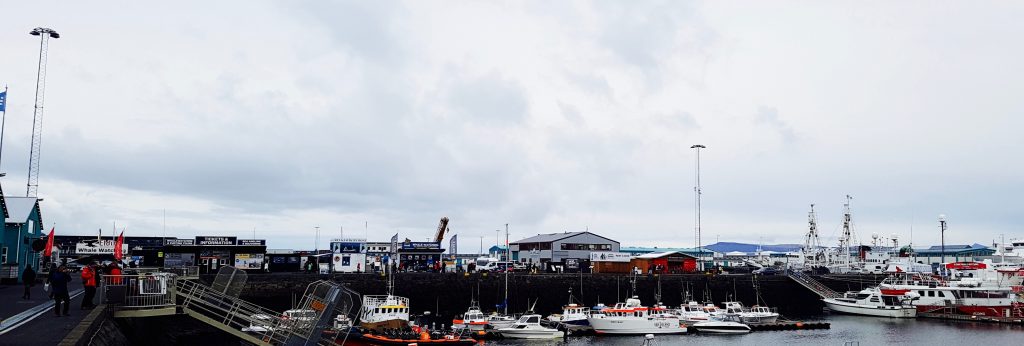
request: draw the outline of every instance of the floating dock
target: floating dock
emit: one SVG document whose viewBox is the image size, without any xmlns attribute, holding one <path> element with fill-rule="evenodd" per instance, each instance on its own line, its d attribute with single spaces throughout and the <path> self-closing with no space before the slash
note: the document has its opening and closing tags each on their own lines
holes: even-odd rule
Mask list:
<svg viewBox="0 0 1024 346">
<path fill-rule="evenodd" d="M 830 329 L 830 323 L 826 322 L 777 322 L 779 323 L 759 324 L 750 324 L 752 331 L 774 331 L 797 330 L 826 329 Z"/>
<path fill-rule="evenodd" d="M 962 321 L 980 322 L 993 323 L 1000 323 L 1024 325 L 1024 318 L 1018 317 L 1002 317 L 982 316 L 948 313 L 918 313 L 916 317 L 923 318 Z"/>
</svg>

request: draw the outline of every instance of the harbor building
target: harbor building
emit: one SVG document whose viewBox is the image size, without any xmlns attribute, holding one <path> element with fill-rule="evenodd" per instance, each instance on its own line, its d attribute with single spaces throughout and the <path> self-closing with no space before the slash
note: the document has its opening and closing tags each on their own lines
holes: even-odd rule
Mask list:
<svg viewBox="0 0 1024 346">
<path fill-rule="evenodd" d="M 23 197 L 3 196 L 0 200 L 0 208 L 5 219 L 4 231 L 0 238 L 0 281 L 7 282 L 20 281 L 21 274 L 26 266 L 30 266 L 38 272 L 43 255 L 32 248 L 36 246 L 40 249 L 45 247 L 45 243 L 41 245 L 33 244 L 41 241 L 45 242 L 43 231 L 43 221 L 41 216 L 40 199 L 33 197 Z"/>
<path fill-rule="evenodd" d="M 543 270 L 548 270 L 553 267 L 567 271 L 582 270 L 589 271 L 591 252 L 620 252 L 620 242 L 586 231 L 582 232 L 573 232 L 542 234 L 512 242 L 509 246 L 513 261 L 537 265 Z"/>
<path fill-rule="evenodd" d="M 637 256 L 646 254 L 664 252 L 677 252 L 682 253 L 697 259 L 701 262 L 703 262 L 706 268 L 713 266 L 722 255 L 721 253 L 712 250 L 705 247 L 700 251 L 696 248 L 670 248 L 648 247 L 623 247 L 620 252 L 628 253 L 633 256 Z"/>
<path fill-rule="evenodd" d="M 196 236 L 195 239 L 168 239 L 163 249 L 163 267 L 198 266 L 200 273 L 216 273 L 221 266 L 229 266 L 248 271 L 263 271 L 265 262 L 266 242 L 262 239 L 239 239 L 233 236 Z"/>
<path fill-rule="evenodd" d="M 945 258 L 946 263 L 952 262 L 973 261 L 980 257 L 991 256 L 996 252 L 996 250 L 980 244 L 975 244 L 971 245 L 945 245 L 944 250 L 942 245 L 937 245 L 924 249 L 915 249 L 916 262 L 932 265 L 935 267 L 942 263 L 943 253 Z"/>
<path fill-rule="evenodd" d="M 54 234 L 54 246 L 59 249 L 60 257 L 70 262 L 83 257 L 108 254 L 113 255 L 116 235 L 104 237 L 97 236 L 69 235 Z M 149 237 L 141 237 L 125 236 L 122 250 L 126 263 L 130 266 L 158 267 L 162 265 L 161 257 L 165 240 L 172 240 L 177 238 Z"/>
<path fill-rule="evenodd" d="M 366 239 L 344 238 L 346 239 L 335 239 L 331 241 L 332 265 L 334 272 L 350 273 L 366 271 L 367 262 Z"/>
<path fill-rule="evenodd" d="M 678 251 L 666 251 L 662 252 L 645 253 L 633 257 L 624 252 L 591 252 L 592 273 L 629 273 L 635 270 L 641 273 L 688 273 L 697 271 L 697 260 L 695 256 Z"/>
<path fill-rule="evenodd" d="M 365 252 L 366 256 L 364 268 L 370 268 L 374 271 L 382 271 L 391 255 L 391 242 L 365 242 Z"/>
</svg>

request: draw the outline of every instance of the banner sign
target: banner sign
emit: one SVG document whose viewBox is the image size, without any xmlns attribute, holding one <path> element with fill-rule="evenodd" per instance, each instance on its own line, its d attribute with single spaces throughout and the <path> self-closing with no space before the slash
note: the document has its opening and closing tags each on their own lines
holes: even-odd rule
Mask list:
<svg viewBox="0 0 1024 346">
<path fill-rule="evenodd" d="M 113 254 L 114 252 L 115 240 L 103 240 L 101 241 L 91 240 L 89 241 L 76 243 L 76 254 L 82 255 L 109 254 Z M 127 254 L 128 247 L 122 247 L 122 254 Z"/>
<path fill-rule="evenodd" d="M 237 241 L 237 245 L 261 246 L 265 246 L 266 244 L 266 240 L 264 239 L 238 239 Z"/>
<path fill-rule="evenodd" d="M 195 245 L 195 240 L 193 239 L 166 239 L 165 241 L 165 245 Z"/>
<path fill-rule="evenodd" d="M 195 243 L 198 245 L 235 245 L 237 241 L 237 237 L 215 236 L 196 236 Z"/>
<path fill-rule="evenodd" d="M 455 235 L 451 238 L 450 242 L 449 247 L 449 254 L 457 254 L 457 235 Z"/>
<path fill-rule="evenodd" d="M 332 242 L 331 247 L 332 253 L 362 253 L 362 247 L 363 243 L 355 242 Z"/>
<path fill-rule="evenodd" d="M 631 256 L 629 253 L 615 252 L 590 252 L 590 260 L 593 262 L 630 262 Z"/>
<path fill-rule="evenodd" d="M 264 254 L 235 254 L 235 267 L 239 269 L 262 269 L 263 265 L 264 258 Z"/>
<path fill-rule="evenodd" d="M 406 242 L 401 244 L 401 249 L 440 249 L 440 244 L 436 242 Z"/>
</svg>

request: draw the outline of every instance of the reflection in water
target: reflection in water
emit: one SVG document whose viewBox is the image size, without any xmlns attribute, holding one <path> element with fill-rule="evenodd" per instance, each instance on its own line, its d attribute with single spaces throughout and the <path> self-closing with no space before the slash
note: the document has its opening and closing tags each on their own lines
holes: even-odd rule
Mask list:
<svg viewBox="0 0 1024 346">
<path fill-rule="evenodd" d="M 774 331 L 755 332 L 743 335 L 659 335 L 655 337 L 653 345 L 841 345 L 847 342 L 858 342 L 863 346 L 896 344 L 903 345 L 1000 345 L 1019 344 L 1024 336 L 1024 326 L 999 324 L 960 322 L 924 319 L 894 319 L 838 315 L 831 315 L 806 319 L 810 321 L 822 321 L 831 323 L 831 329 L 824 330 Z M 604 336 L 600 337 L 578 337 L 570 338 L 566 341 L 514 341 L 510 340 L 488 341 L 484 345 L 595 345 L 636 346 L 643 342 L 643 336 Z"/>
</svg>

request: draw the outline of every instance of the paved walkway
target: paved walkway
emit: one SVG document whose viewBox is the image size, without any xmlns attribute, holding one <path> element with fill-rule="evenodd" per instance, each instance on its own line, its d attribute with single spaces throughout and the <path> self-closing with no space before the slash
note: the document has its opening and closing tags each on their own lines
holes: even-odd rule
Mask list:
<svg viewBox="0 0 1024 346">
<path fill-rule="evenodd" d="M 64 317 L 58 317 L 53 314 L 52 307 L 45 310 L 41 314 L 22 325 L 9 330 L 0 337 L 0 345 L 57 345 L 90 311 L 80 309 L 82 294 L 71 300 L 70 316 Z M 8 319 L 13 316 L 51 302 L 48 297 L 48 293 L 43 290 L 43 285 L 35 285 L 32 291 L 32 300 L 22 300 L 23 286 L 7 285 L 0 286 L 0 319 Z M 74 292 L 82 288 L 81 281 L 76 278 L 69 285 L 69 289 Z"/>
</svg>

